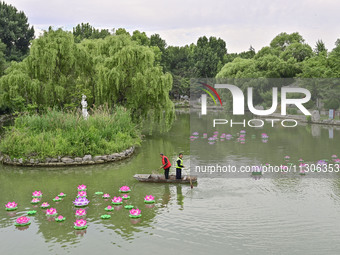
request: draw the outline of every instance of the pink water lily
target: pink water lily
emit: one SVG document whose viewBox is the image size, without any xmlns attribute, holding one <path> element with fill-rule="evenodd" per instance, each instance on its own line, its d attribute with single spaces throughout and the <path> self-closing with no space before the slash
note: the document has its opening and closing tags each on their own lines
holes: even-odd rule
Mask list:
<svg viewBox="0 0 340 255">
<path fill-rule="evenodd" d="M 12 209 L 17 207 L 17 203 L 13 202 L 9 202 L 4 206 L 8 209 Z"/>
<path fill-rule="evenodd" d="M 141 214 L 141 210 L 137 209 L 132 209 L 128 212 L 130 212 L 130 215 L 135 216 L 139 216 Z"/>
<path fill-rule="evenodd" d="M 43 207 L 49 207 L 50 206 L 47 202 L 43 202 L 41 205 L 41 207 L 45 208 Z"/>
<path fill-rule="evenodd" d="M 79 185 L 78 188 L 79 191 L 84 190 L 86 190 L 86 185 L 82 184 L 83 185 Z"/>
<path fill-rule="evenodd" d="M 109 206 L 106 207 L 106 209 L 111 210 L 113 207 L 109 205 Z"/>
<path fill-rule="evenodd" d="M 86 197 L 87 195 L 86 191 L 79 191 L 78 193 L 78 197 Z"/>
<path fill-rule="evenodd" d="M 150 195 L 146 195 L 144 199 L 146 201 L 153 201 L 154 200 L 154 196 Z"/>
<path fill-rule="evenodd" d="M 110 198 L 110 195 L 108 194 L 103 194 L 103 196 L 101 197 L 106 198 Z"/>
<path fill-rule="evenodd" d="M 75 215 L 78 216 L 82 216 L 86 215 L 86 210 L 84 209 L 78 209 L 77 211 L 76 209 Z"/>
<path fill-rule="evenodd" d="M 87 225 L 87 221 L 83 219 L 79 219 L 75 221 L 74 224 L 76 227 L 83 227 Z"/>
<path fill-rule="evenodd" d="M 67 195 L 62 192 L 57 196 L 62 197 L 66 196 Z"/>
<path fill-rule="evenodd" d="M 59 220 L 63 220 L 64 218 L 64 216 L 60 215 L 56 218 Z"/>
<path fill-rule="evenodd" d="M 42 196 L 42 192 L 40 191 L 34 191 L 32 194 L 33 197 L 41 197 Z"/>
<path fill-rule="evenodd" d="M 124 198 L 128 198 L 130 196 L 128 194 L 124 194 L 123 197 Z"/>
<path fill-rule="evenodd" d="M 49 216 L 56 215 L 57 214 L 57 210 L 54 208 L 50 208 L 46 210 L 46 215 Z"/>
<path fill-rule="evenodd" d="M 23 217 L 19 217 L 16 221 L 17 224 L 20 225 L 28 224 L 30 222 L 30 218 L 29 218 L 25 216 L 21 216 Z"/>
<path fill-rule="evenodd" d="M 62 199 L 61 198 L 57 196 L 53 199 L 58 200 Z"/>
<path fill-rule="evenodd" d="M 333 154 L 335 155 L 332 155 L 332 158 L 335 158 L 333 159 L 337 158 L 337 155 Z"/>
<path fill-rule="evenodd" d="M 40 201 L 41 200 L 37 198 L 33 198 L 31 201 L 31 203 L 35 204 L 33 203 L 39 203 Z"/>
<path fill-rule="evenodd" d="M 120 191 L 126 192 L 131 190 L 130 189 L 128 186 L 123 186 L 120 188 Z"/>
<path fill-rule="evenodd" d="M 112 202 L 115 203 L 121 203 L 122 202 L 122 198 L 120 197 L 113 197 Z"/>
</svg>

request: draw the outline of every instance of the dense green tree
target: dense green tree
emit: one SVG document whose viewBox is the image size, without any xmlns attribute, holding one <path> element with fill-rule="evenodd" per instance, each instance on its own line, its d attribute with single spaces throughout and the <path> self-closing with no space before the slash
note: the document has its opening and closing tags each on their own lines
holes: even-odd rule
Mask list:
<svg viewBox="0 0 340 255">
<path fill-rule="evenodd" d="M 7 61 L 12 61 L 10 60 L 18 61 L 22 60 L 27 54 L 29 50 L 30 41 L 34 38 L 34 28 L 29 26 L 27 16 L 21 11 L 19 12 L 16 8 L 11 5 L 9 5 L 4 2 L 0 1 L 0 40 L 6 45 L 5 56 Z"/>
<path fill-rule="evenodd" d="M 79 42 L 83 40 L 84 39 L 94 39 L 105 38 L 105 37 L 110 35 L 110 33 L 108 29 L 97 29 L 93 27 L 88 23 L 82 23 L 73 28 L 74 41 Z"/>
<path fill-rule="evenodd" d="M 198 39 L 196 48 L 195 46 L 192 53 L 193 62 L 196 70 L 197 77 L 205 77 L 203 78 L 211 77 L 215 77 L 218 71 L 218 67 L 221 65 L 224 60 L 227 53 L 226 45 L 225 41 L 220 38 L 212 37 L 208 38 L 204 36 Z"/>
<path fill-rule="evenodd" d="M 322 40 L 318 40 L 316 43 L 314 50 L 314 52 L 318 55 L 322 54 L 323 53 L 327 53 L 327 50 L 325 45 L 323 41 Z"/>
<path fill-rule="evenodd" d="M 287 61 L 288 59 L 292 57 L 293 58 L 297 61 L 300 62 L 304 61 L 307 58 L 309 58 L 313 56 L 313 51 L 311 47 L 309 45 L 301 43 L 296 42 L 289 45 L 286 48 L 280 55 L 281 58 Z"/>
<path fill-rule="evenodd" d="M 4 72 L 6 65 L 6 60 L 5 56 L 6 46 L 5 44 L 1 42 L 1 39 L 0 42 L 0 78 L 4 73 Z"/>
<path fill-rule="evenodd" d="M 271 41 L 270 46 L 271 47 L 275 49 L 280 49 L 278 50 L 284 51 L 287 47 L 293 43 L 304 43 L 304 40 L 302 36 L 298 33 L 297 32 L 289 34 L 288 34 L 284 32 L 278 35 Z"/>
</svg>

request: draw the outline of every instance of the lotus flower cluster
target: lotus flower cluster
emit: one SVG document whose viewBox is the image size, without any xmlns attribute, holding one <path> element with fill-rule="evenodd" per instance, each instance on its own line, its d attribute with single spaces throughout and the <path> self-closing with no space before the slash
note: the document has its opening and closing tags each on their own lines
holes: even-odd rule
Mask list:
<svg viewBox="0 0 340 255">
<path fill-rule="evenodd" d="M 83 185 L 79 185 L 77 189 L 79 190 L 77 191 L 85 191 L 87 189 L 86 185 L 82 184 Z"/>
<path fill-rule="evenodd" d="M 154 203 L 155 201 L 155 200 L 154 196 L 150 195 L 146 195 L 144 199 L 144 202 L 147 203 Z"/>
<path fill-rule="evenodd" d="M 120 197 L 113 197 L 112 202 L 112 204 L 117 204 L 115 205 L 122 204 L 122 198 Z"/>
<path fill-rule="evenodd" d="M 77 219 L 74 223 L 74 228 L 78 230 L 85 229 L 87 228 L 87 221 L 83 219 Z"/>
<path fill-rule="evenodd" d="M 79 197 L 74 200 L 76 201 L 73 201 L 73 203 L 75 206 L 79 206 L 79 207 L 88 205 L 90 201 L 86 198 L 82 197 Z"/>
<path fill-rule="evenodd" d="M 43 202 L 40 207 L 43 208 L 48 208 L 50 206 L 47 202 Z"/>
<path fill-rule="evenodd" d="M 40 199 L 36 198 L 34 198 L 31 200 L 31 204 L 36 204 L 40 202 Z"/>
<path fill-rule="evenodd" d="M 46 215 L 49 216 L 56 216 L 57 214 L 57 210 L 54 208 L 50 208 L 46 210 Z"/>
<path fill-rule="evenodd" d="M 131 188 L 127 186 L 123 186 L 119 189 L 120 192 L 124 192 L 124 193 L 132 191 L 129 189 Z"/>
<path fill-rule="evenodd" d="M 59 216 L 55 218 L 56 223 L 57 222 L 61 222 L 66 220 L 66 218 L 64 216 L 60 215 Z"/>
<path fill-rule="evenodd" d="M 17 206 L 18 204 L 14 202 L 8 202 L 5 206 L 7 211 L 10 211 L 18 209 L 17 208 Z"/>
<path fill-rule="evenodd" d="M 141 210 L 137 209 L 132 209 L 128 212 L 130 212 L 130 217 L 135 218 L 141 217 Z"/>
<path fill-rule="evenodd" d="M 103 194 L 102 198 L 106 199 L 110 198 L 110 195 L 108 194 Z"/>
<path fill-rule="evenodd" d="M 15 225 L 18 226 L 25 226 L 30 224 L 31 222 L 30 223 L 30 218 L 29 218 L 25 216 L 21 216 L 23 217 L 19 217 L 16 221 Z"/>
<path fill-rule="evenodd" d="M 75 216 L 80 217 L 87 215 L 86 214 L 86 210 L 84 209 L 78 209 L 77 211 L 76 209 Z"/>
<path fill-rule="evenodd" d="M 85 191 L 79 191 L 77 196 L 80 197 L 87 197 L 87 192 Z"/>
<path fill-rule="evenodd" d="M 42 196 L 42 192 L 40 191 L 35 191 L 32 193 L 32 197 L 35 198 L 43 197 Z"/>
</svg>

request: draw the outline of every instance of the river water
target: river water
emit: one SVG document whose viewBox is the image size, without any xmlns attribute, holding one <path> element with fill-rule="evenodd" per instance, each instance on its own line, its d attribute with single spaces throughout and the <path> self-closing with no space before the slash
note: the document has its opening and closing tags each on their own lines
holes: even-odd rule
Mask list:
<svg viewBox="0 0 340 255">
<path fill-rule="evenodd" d="M 169 254 L 205 254 L 209 253 L 222 254 L 340 254 L 340 174 L 334 174 L 329 178 L 310 178 L 298 175 L 288 178 L 278 175 L 256 179 L 250 177 L 240 178 L 200 178 L 197 185 L 192 189 L 187 185 L 151 184 L 139 183 L 131 177 L 137 173 L 149 173 L 156 170 L 161 164 L 159 154 L 163 152 L 174 161 L 178 152 L 184 152 L 184 165 L 188 165 L 190 146 L 189 113 L 178 113 L 176 122 L 169 133 L 160 135 L 147 136 L 142 145 L 130 159 L 117 163 L 83 167 L 54 168 L 56 169 L 11 167 L 0 165 L 0 204 L 4 205 L 9 201 L 16 201 L 20 207 L 14 212 L 6 212 L 3 205 L 0 211 L 0 254 L 107 254 L 150 254 L 154 253 Z M 320 127 L 300 126 L 293 131 L 284 135 L 282 129 L 278 128 L 265 130 L 269 137 L 268 142 L 262 143 L 260 139 L 255 139 L 241 145 L 236 142 L 229 142 L 228 146 L 217 144 L 210 146 L 217 146 L 235 159 L 246 162 L 256 159 L 265 162 L 272 160 L 276 162 L 287 153 L 296 161 L 300 156 L 311 161 L 327 157 L 340 152 L 339 140 L 340 134 L 339 130 L 334 129 L 331 135 L 329 129 Z M 98 190 L 114 196 L 119 195 L 118 190 L 121 185 L 131 186 L 130 200 L 126 203 L 136 205 L 142 212 L 142 217 L 138 220 L 130 220 L 126 208 L 115 208 L 110 219 L 104 220 L 99 217 L 107 212 L 103 209 L 111 203 L 94 194 Z M 86 184 L 89 202 L 87 209 L 88 229 L 81 231 L 73 230 L 74 212 L 73 202 L 79 184 Z M 62 224 L 46 218 L 43 210 L 30 204 L 31 195 L 34 190 L 42 190 L 44 201 L 48 202 L 67 218 Z M 33 209 L 38 211 L 36 215 L 30 216 L 32 223 L 28 228 L 19 229 L 14 226 L 15 219 Z M 204 157 L 213 147 L 206 146 L 206 153 L 195 152 L 191 157 L 204 163 Z M 148 194 L 155 196 L 156 202 L 153 207 L 144 205 L 143 198 Z M 68 195 L 63 201 L 56 203 L 51 200 L 62 191 Z M 257 130 L 255 136 L 264 131 Z"/>
</svg>

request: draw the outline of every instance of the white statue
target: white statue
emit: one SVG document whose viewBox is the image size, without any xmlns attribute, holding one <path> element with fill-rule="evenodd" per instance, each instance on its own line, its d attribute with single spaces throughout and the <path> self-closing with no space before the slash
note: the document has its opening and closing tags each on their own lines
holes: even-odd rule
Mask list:
<svg viewBox="0 0 340 255">
<path fill-rule="evenodd" d="M 82 113 L 85 120 L 87 120 L 89 115 L 87 111 L 87 107 L 88 105 L 86 99 L 86 95 L 82 95 L 82 99 L 81 103 L 82 107 Z"/>
</svg>

